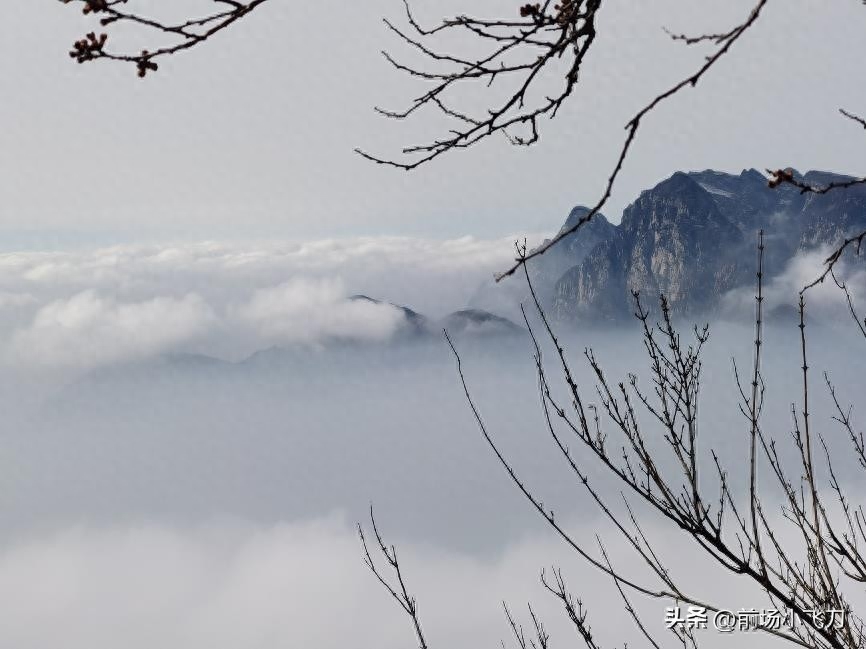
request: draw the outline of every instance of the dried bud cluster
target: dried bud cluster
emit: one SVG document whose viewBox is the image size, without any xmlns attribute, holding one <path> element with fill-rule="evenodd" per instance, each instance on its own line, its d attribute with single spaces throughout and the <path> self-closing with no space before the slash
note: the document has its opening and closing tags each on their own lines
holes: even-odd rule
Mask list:
<svg viewBox="0 0 866 649">
<path fill-rule="evenodd" d="M 136 61 L 137 73 L 140 78 L 144 78 L 149 70 L 154 71 L 158 70 L 158 64 L 151 60 L 149 52 L 147 50 L 143 50 L 140 58 Z"/>
<path fill-rule="evenodd" d="M 521 6 L 519 12 L 521 17 L 528 18 L 532 18 L 536 24 L 551 24 L 555 23 L 562 27 L 564 27 L 575 21 L 576 15 L 576 10 L 580 3 L 575 0 L 563 0 L 553 7 L 555 14 L 551 16 L 546 15 L 543 11 L 540 3 L 528 3 Z"/>
<path fill-rule="evenodd" d="M 767 170 L 771 177 L 767 185 L 771 188 L 775 188 L 784 183 L 791 183 L 794 179 L 793 170 L 789 168 L 787 169 L 780 169 L 773 171 Z"/>
<path fill-rule="evenodd" d="M 83 14 L 97 13 L 104 11 L 108 8 L 108 0 L 84 0 Z M 73 0 L 59 0 L 65 4 L 67 4 Z"/>
<path fill-rule="evenodd" d="M 576 4 L 574 0 L 564 0 L 553 8 L 557 12 L 556 17 L 556 21 L 561 25 L 565 25 L 572 21 L 574 17 L 574 11 L 576 8 Z"/>
<path fill-rule="evenodd" d="M 138 77 L 146 77 L 148 73 L 158 70 L 157 59 L 188 50 L 207 41 L 215 34 L 229 27 L 259 7 L 263 6 L 268 0 L 210 0 L 211 10 L 197 16 L 192 16 L 174 23 L 144 13 L 148 5 L 171 5 L 171 2 L 149 2 L 145 0 L 58 0 L 64 4 L 79 3 L 85 15 L 93 15 L 104 29 L 113 24 L 125 24 L 146 34 L 159 35 L 168 42 L 137 53 L 119 48 L 117 39 L 112 38 L 113 45 L 105 47 L 108 36 L 91 34 L 74 43 L 69 55 L 80 63 L 96 60 L 116 61 L 135 66 Z"/>
<path fill-rule="evenodd" d="M 98 36 L 93 32 L 89 32 L 83 39 L 77 41 L 73 44 L 73 48 L 69 53 L 70 57 L 76 59 L 80 64 L 102 56 L 103 48 L 108 38 L 107 34 L 103 33 Z"/>
</svg>

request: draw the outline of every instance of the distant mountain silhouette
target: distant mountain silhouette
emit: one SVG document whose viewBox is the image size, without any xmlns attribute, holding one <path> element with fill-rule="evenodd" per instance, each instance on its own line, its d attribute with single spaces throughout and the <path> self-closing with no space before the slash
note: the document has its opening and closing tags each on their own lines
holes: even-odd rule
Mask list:
<svg viewBox="0 0 866 649">
<path fill-rule="evenodd" d="M 518 334 L 525 330 L 508 319 L 480 309 L 468 309 L 455 312 L 446 317 L 442 323 L 443 327 L 450 334 L 463 335 L 496 336 Z"/>
<path fill-rule="evenodd" d="M 362 300 L 377 304 L 386 304 L 400 311 L 404 319 L 394 337 L 415 339 L 432 335 L 441 336 L 443 329 L 454 335 L 461 336 L 467 335 L 488 337 L 492 336 L 511 335 L 523 332 L 523 328 L 506 318 L 482 309 L 468 309 L 456 311 L 437 321 L 405 306 L 382 301 L 365 295 L 354 295 L 348 299 L 354 301 Z"/>
</svg>

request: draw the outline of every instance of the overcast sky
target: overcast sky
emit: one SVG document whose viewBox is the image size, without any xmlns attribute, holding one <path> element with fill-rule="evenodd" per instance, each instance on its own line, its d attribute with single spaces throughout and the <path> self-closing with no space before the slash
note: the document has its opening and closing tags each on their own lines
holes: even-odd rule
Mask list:
<svg viewBox="0 0 866 649">
<path fill-rule="evenodd" d="M 0 87 L 0 176 L 3 186 L 0 222 L 6 247 L 153 238 L 308 237 L 393 234 L 496 236 L 553 229 L 574 204 L 596 200 L 622 139 L 622 126 L 641 103 L 699 64 L 706 50 L 688 49 L 669 40 L 661 28 L 691 32 L 727 27 L 745 15 L 752 0 L 724 2 L 674 0 L 612 3 L 601 12 L 601 36 L 587 63 L 580 89 L 555 122 L 543 124 L 543 142 L 532 150 L 514 149 L 498 138 L 409 174 L 373 166 L 351 152 L 356 145 L 386 154 L 405 144 L 436 135 L 436 124 L 422 117 L 410 124 L 393 124 L 372 113 L 373 105 L 401 106 L 421 88 L 388 67 L 378 51 L 396 45 L 379 20 L 384 15 L 401 19 L 399 0 L 367 0 L 361 4 L 326 0 L 314 3 L 273 1 L 209 45 L 165 62 L 160 72 L 141 82 L 130 68 L 105 64 L 78 66 L 66 56 L 71 42 L 94 26 L 77 8 L 54 2 L 12 3 L 0 28 L 0 55 L 4 61 Z M 637 193 L 677 169 L 791 166 L 861 172 L 865 139 L 856 126 L 837 116 L 837 107 L 866 111 L 866 86 L 849 74 L 863 58 L 866 9 L 856 0 L 822 3 L 788 0 L 770 3 L 760 22 L 696 91 L 687 91 L 648 120 L 608 211 L 613 221 Z M 458 0 L 417 0 L 418 14 L 431 20 L 466 8 Z M 500 13 L 516 2 L 471 2 L 478 12 Z"/>
<path fill-rule="evenodd" d="M 699 66 L 707 51 L 674 44 L 663 32 L 719 32 L 742 20 L 755 0 L 606 1 L 601 26 L 577 93 L 533 149 L 513 149 L 500 137 L 409 174 L 372 165 L 352 152 L 357 145 L 384 155 L 440 134 L 430 116 L 399 125 L 379 118 L 372 106 L 402 106 L 424 88 L 389 68 L 379 50 L 397 44 L 380 22 L 383 14 L 401 20 L 402 0 L 273 0 L 214 41 L 167 61 L 143 82 L 128 66 L 73 63 L 67 54 L 72 42 L 96 26 L 74 4 L 31 0 L 7 3 L 0 26 L 0 363 L 0 644 L 18 649 L 101 649 L 166 647 L 229 649 L 407 647 L 412 631 L 363 566 L 353 526 L 373 500 L 381 524 L 401 552 L 433 646 L 492 646 L 507 633 L 499 602 L 506 598 L 525 624 L 529 597 L 559 643 L 568 621 L 536 582 L 540 566 L 562 564 L 577 594 L 592 598 L 592 623 L 602 645 L 642 639 L 624 630 L 622 604 L 612 582 L 564 550 L 508 481 L 478 433 L 445 343 L 386 347 L 401 321 L 394 307 L 344 299 L 357 292 L 411 306 L 433 319 L 465 306 L 511 253 L 512 235 L 555 231 L 573 205 L 597 200 L 622 142 L 624 123 L 649 99 Z M 859 0 L 772 0 L 761 20 L 698 88 L 686 92 L 648 118 L 607 212 L 613 221 L 637 193 L 679 169 L 793 166 L 865 173 L 866 132 L 837 114 L 839 107 L 866 114 L 866 88 L 856 73 L 865 57 L 866 9 Z M 534 360 L 525 337 L 494 348 L 459 342 L 474 396 L 505 455 L 589 549 L 600 532 L 617 565 L 631 573 L 627 549 L 568 471 L 543 425 Z M 728 323 L 707 343 L 705 436 L 736 477 L 746 440 L 729 358 L 751 359 L 751 331 Z M 666 529 L 647 519 L 643 527 L 699 598 L 707 592 L 738 609 L 767 603 L 714 576 Z M 797 376 L 790 335 L 770 327 L 767 334 L 768 430 L 785 440 Z M 812 328 L 814 371 L 831 370 L 844 401 L 865 393 L 846 330 Z M 591 343 L 614 377 L 636 370 L 638 338 L 609 330 L 580 333 L 574 353 Z M 414 0 L 423 21 L 463 11 L 516 15 L 519 0 Z M 824 253 L 796 259 L 766 287 L 768 300 L 795 295 Z M 735 290 L 724 297 L 728 310 L 750 313 L 753 294 Z M 212 0 L 129 0 L 150 7 L 213 5 Z M 644 619 L 661 629 L 663 603 L 653 600 Z M 814 421 L 827 425 L 832 401 L 814 404 Z M 241 363 L 212 361 L 187 354 L 201 353 Z M 591 392 L 592 375 L 579 375 L 582 388 Z M 602 468 L 589 464 L 592 483 Z"/>
</svg>

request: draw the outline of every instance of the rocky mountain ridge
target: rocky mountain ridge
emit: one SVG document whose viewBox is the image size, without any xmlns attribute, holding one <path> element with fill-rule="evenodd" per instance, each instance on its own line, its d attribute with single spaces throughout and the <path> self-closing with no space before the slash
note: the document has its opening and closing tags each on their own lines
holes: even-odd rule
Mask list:
<svg viewBox="0 0 866 649">
<path fill-rule="evenodd" d="M 600 214 L 549 252 L 531 262 L 530 274 L 547 309 L 561 321 L 583 323 L 613 322 L 629 318 L 633 312 L 632 291 L 637 290 L 646 296 L 666 295 L 675 314 L 718 314 L 729 292 L 754 285 L 757 232 L 763 228 L 766 237 L 765 268 L 768 282 L 783 273 L 799 255 L 836 244 L 851 233 L 866 230 L 866 187 L 860 186 L 825 194 L 803 193 L 789 184 L 770 189 L 765 176 L 753 168 L 736 175 L 712 170 L 676 173 L 644 192 L 624 210 L 620 223 L 615 226 Z M 841 175 L 813 170 L 804 174 L 794 171 L 795 177 L 816 186 L 848 178 Z M 586 213 L 588 208 L 578 207 L 572 211 L 563 227 Z M 480 290 L 476 297 L 479 304 L 490 303 L 487 289 Z"/>
</svg>

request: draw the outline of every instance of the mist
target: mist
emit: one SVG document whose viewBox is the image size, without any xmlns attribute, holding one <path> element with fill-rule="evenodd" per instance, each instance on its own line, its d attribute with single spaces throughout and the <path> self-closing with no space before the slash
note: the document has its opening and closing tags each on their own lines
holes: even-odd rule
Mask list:
<svg viewBox="0 0 866 649">
<path fill-rule="evenodd" d="M 371 504 L 388 541 L 397 543 L 426 627 L 435 646 L 482 646 L 509 637 L 500 601 L 522 617 L 530 600 L 558 641 L 571 641 L 573 629 L 538 581 L 539 570 L 561 565 L 578 595 L 590 599 L 593 624 L 610 643 L 641 639 L 621 623 L 624 607 L 611 581 L 569 551 L 520 494 L 480 434 L 463 392 L 454 355 L 439 332 L 417 338 L 395 337 L 402 304 L 427 313 L 433 321 L 463 306 L 509 253 L 509 242 L 464 239 L 447 242 L 371 240 L 261 246 L 212 244 L 7 255 L 0 323 L 6 333 L 0 372 L 4 425 L 0 433 L 0 572 L 1 638 L 21 649 L 55 646 L 91 648 L 178 646 L 201 649 L 412 645 L 411 628 L 363 564 L 354 524 L 366 522 Z M 526 483 L 592 552 L 598 533 L 621 564 L 642 574 L 623 541 L 570 471 L 544 425 L 532 342 L 525 329 L 496 335 L 454 335 L 470 392 L 499 449 Z M 713 321 L 704 356 L 700 442 L 707 484 L 712 485 L 711 449 L 728 469 L 735 492 L 746 485 L 748 422 L 738 410 L 732 360 L 745 369 L 752 363 L 753 333 L 749 315 Z M 844 403 L 857 402 L 866 387 L 849 351 L 862 343 L 848 322 L 833 323 L 823 314 L 808 330 L 814 425 L 840 453 L 839 478 L 853 490 L 863 488 L 862 476 L 835 421 L 821 372 L 828 371 Z M 791 405 L 800 399 L 799 334 L 794 321 L 779 317 L 766 329 L 764 423 L 786 458 L 793 459 Z M 606 328 L 560 329 L 581 393 L 598 403 L 584 349 L 590 347 L 612 380 L 649 379 L 637 322 Z M 725 581 L 711 592 L 738 607 L 764 605 L 760 594 Z M 581 455 L 581 467 L 604 496 L 617 503 L 620 488 L 601 467 Z M 700 590 L 696 577 L 708 558 L 677 547 L 671 564 Z M 542 335 L 543 357 L 556 393 L 568 405 L 554 351 Z M 647 529 L 670 550 L 677 533 L 639 507 Z M 639 603 L 655 629 L 665 618 L 661 601 Z M 368 294 L 381 302 L 351 301 L 353 294 Z M 744 296 L 731 296 L 730 303 L 749 309 Z M 663 444 L 648 425 L 650 444 Z M 684 340 L 692 322 L 682 321 Z M 782 278 L 772 292 L 785 292 Z"/>
</svg>

